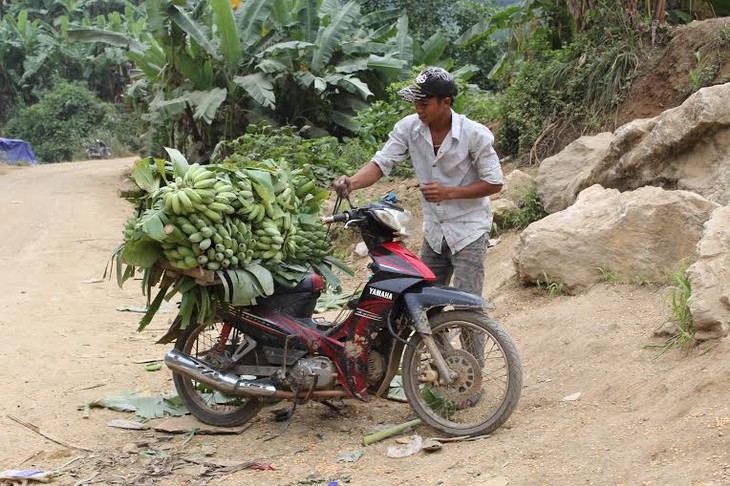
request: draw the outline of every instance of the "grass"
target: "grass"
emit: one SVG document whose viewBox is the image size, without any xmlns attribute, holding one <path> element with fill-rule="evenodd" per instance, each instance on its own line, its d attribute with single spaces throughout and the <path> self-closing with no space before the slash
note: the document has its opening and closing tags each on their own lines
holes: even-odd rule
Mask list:
<svg viewBox="0 0 730 486">
<path fill-rule="evenodd" d="M 544 289 L 547 293 L 549 297 L 555 297 L 564 293 L 564 284 L 560 282 L 554 280 L 545 273 L 547 272 L 543 272 L 544 280 L 538 279 L 536 280 L 536 284 L 537 288 L 541 290 Z"/>
<path fill-rule="evenodd" d="M 691 311 L 688 304 L 689 297 L 691 296 L 691 286 L 687 277 L 684 268 L 677 271 L 670 276 L 673 285 L 668 287 L 672 316 L 672 320 L 676 326 L 676 332 L 666 340 L 663 344 L 657 345 L 650 345 L 644 347 L 657 347 L 661 349 L 660 355 L 672 348 L 688 348 L 695 343 L 695 331 Z"/>
<path fill-rule="evenodd" d="M 614 270 L 600 267 L 596 267 L 601 274 L 601 278 L 606 282 L 612 284 L 617 284 L 620 279 L 618 272 Z"/>
</svg>

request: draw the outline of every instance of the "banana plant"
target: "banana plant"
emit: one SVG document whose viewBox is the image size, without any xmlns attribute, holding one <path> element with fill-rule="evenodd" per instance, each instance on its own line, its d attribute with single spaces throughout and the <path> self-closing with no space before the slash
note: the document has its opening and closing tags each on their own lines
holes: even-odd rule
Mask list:
<svg viewBox="0 0 730 486">
<path fill-rule="evenodd" d="M 308 124 L 325 128 L 339 127 L 352 128 L 352 115 L 373 95 L 372 84 L 380 93 L 388 83 L 409 70 L 413 54 L 405 20 L 397 21 L 396 13 L 362 17 L 357 2 L 343 3 L 339 0 L 263 0 L 240 3 L 234 11 L 230 0 L 210 0 L 191 10 L 169 0 L 146 0 L 147 22 L 144 32 L 136 36 L 93 27 L 69 28 L 69 38 L 76 41 L 104 43 L 126 49 L 127 55 L 143 73 L 143 78 L 133 86 L 148 108 L 146 117 L 158 145 L 175 145 L 195 161 L 211 152 L 217 140 L 233 138 L 242 133 L 247 123 L 270 118 L 281 124 Z"/>
</svg>

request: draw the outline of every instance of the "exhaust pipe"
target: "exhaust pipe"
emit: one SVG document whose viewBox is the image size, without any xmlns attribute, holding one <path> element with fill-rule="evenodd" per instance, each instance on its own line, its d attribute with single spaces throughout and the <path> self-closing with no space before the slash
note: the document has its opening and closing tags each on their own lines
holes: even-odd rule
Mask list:
<svg viewBox="0 0 730 486">
<path fill-rule="evenodd" d="M 218 371 L 202 361 L 176 349 L 171 349 L 164 357 L 165 364 L 172 370 L 192 379 L 210 386 L 229 395 L 245 397 L 267 397 L 272 396 L 278 391 L 273 385 L 264 385 L 248 380 L 241 379 L 237 374 Z"/>
</svg>

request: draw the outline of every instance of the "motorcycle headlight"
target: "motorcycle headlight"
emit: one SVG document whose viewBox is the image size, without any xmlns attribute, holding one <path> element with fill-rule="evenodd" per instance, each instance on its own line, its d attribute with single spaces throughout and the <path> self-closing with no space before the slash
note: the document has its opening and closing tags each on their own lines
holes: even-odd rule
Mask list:
<svg viewBox="0 0 730 486">
<path fill-rule="evenodd" d="M 413 235 L 414 225 L 412 216 L 409 211 L 390 208 L 380 208 L 372 211 L 372 213 L 380 223 L 394 230 L 394 235 L 402 237 L 407 237 Z"/>
</svg>

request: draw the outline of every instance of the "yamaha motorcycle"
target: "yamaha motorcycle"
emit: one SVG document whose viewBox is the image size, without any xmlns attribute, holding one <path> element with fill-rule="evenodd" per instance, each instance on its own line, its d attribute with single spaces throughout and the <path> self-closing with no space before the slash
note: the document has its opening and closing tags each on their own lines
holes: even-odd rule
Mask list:
<svg viewBox="0 0 730 486">
<path fill-rule="evenodd" d="M 346 210 L 321 218 L 324 224 L 338 223 L 359 230 L 369 251 L 371 276 L 360 293 L 333 322 L 312 318 L 318 297 L 325 287 L 322 277 L 312 272 L 293 289 L 281 288 L 252 306 L 226 308 L 218 312 L 212 324 L 192 324 L 181 330 L 181 317 L 176 318 L 167 334 L 157 342 L 176 344 L 163 360 L 173 373 L 175 388 L 188 410 L 202 422 L 217 426 L 237 426 L 249 421 L 265 406 L 284 399 L 293 403 L 285 413 L 288 419 L 298 404 L 312 399 L 334 407 L 332 400 L 350 398 L 368 401 L 371 396 L 386 396 L 395 375 L 401 372 L 403 391 L 414 412 L 424 423 L 448 436 L 473 436 L 487 434 L 501 426 L 515 409 L 522 389 L 522 370 L 518 353 L 506 331 L 485 313 L 491 304 L 479 297 L 435 283 L 434 273 L 401 242 L 411 229 L 411 214 L 392 202 L 380 201 Z"/>
</svg>

